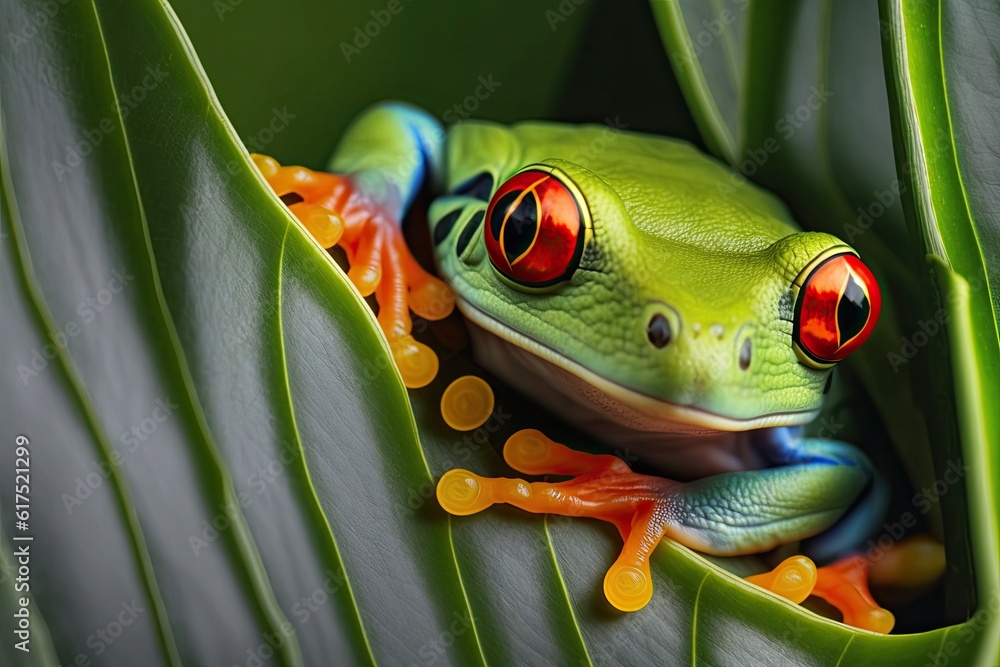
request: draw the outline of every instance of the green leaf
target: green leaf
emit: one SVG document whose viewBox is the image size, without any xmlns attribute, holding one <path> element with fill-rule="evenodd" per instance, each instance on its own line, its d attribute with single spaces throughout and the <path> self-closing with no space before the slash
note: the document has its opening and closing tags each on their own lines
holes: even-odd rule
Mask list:
<svg viewBox="0 0 1000 667">
<path fill-rule="evenodd" d="M 397 373 L 383 362 L 388 356 L 370 312 L 322 250 L 312 242 L 267 190 L 229 126 L 171 13 L 156 1 L 66 4 L 23 44 L 4 41 L 0 77 L 3 106 L 3 270 L 4 438 L 26 432 L 35 452 L 36 600 L 53 629 L 56 651 L 66 664 L 81 653 L 93 660 L 109 650 L 124 664 L 241 664 L 255 654 L 278 664 L 319 664 L 330 654 L 361 663 L 417 660 L 422 646 L 448 628 L 452 612 L 467 609 L 445 522 L 420 524 L 399 513 L 405 488 L 430 481 Z M 475 631 L 440 650 L 446 662 L 474 664 L 480 660 Z M 123 604 L 141 610 L 113 644 L 91 635 L 116 621 Z M 35 12 L 28 4 L 8 3 L 2 8 L 4 25 L 22 25 Z"/>
<path fill-rule="evenodd" d="M 1000 118 L 995 103 L 1000 96 L 1000 78 L 995 43 L 1000 31 L 1000 15 L 967 2 L 942 3 L 883 2 L 881 9 L 886 32 L 887 54 L 886 63 L 900 172 L 907 175 L 912 197 L 906 202 L 911 228 L 931 257 L 940 300 L 949 301 L 954 289 L 961 290 L 969 311 L 949 324 L 948 341 L 956 387 L 953 408 L 964 455 L 982 459 L 970 489 L 967 521 L 971 527 L 979 609 L 1000 597 L 1000 576 L 996 554 L 1000 539 L 996 517 L 998 469 L 992 456 L 1000 439 L 1000 417 L 994 407 L 1000 402 L 1000 345 L 997 322 L 1000 312 L 1000 226 L 1000 201 L 994 188 L 997 172 L 995 158 L 1000 139 L 996 124 Z M 994 631 L 993 653 L 1000 653 Z"/>
</svg>

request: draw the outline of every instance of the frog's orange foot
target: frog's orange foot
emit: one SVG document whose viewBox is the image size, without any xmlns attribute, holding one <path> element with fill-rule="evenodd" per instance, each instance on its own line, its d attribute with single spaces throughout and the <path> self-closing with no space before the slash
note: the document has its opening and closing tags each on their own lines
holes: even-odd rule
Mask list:
<svg viewBox="0 0 1000 667">
<path fill-rule="evenodd" d="M 865 557 L 855 554 L 844 558 L 832 564 L 818 569 L 816 585 L 812 593 L 828 602 L 842 612 L 844 624 L 878 633 L 887 634 L 892 630 L 895 620 L 892 613 L 878 605 L 869 592 L 868 577 L 871 565 Z"/>
<path fill-rule="evenodd" d="M 771 571 L 745 578 L 748 582 L 758 585 L 796 603 L 800 603 L 812 594 L 827 601 L 841 612 L 845 624 L 874 632 L 885 634 L 891 631 L 895 620 L 891 612 L 879 606 L 870 594 L 868 586 L 869 561 L 861 555 L 851 555 L 832 564 L 817 569 L 812 560 L 805 556 L 798 555 L 788 558 Z"/>
<path fill-rule="evenodd" d="M 444 282 L 424 270 L 415 259 L 406 245 L 399 222 L 386 215 L 383 207 L 359 189 L 349 176 L 318 172 L 295 166 L 281 166 L 272 158 L 253 153 L 252 159 L 276 194 L 288 204 L 291 211 L 316 240 L 326 249 L 338 245 L 344 249 L 350 265 L 348 277 L 364 297 L 374 293 L 379 306 L 378 321 L 387 338 L 396 364 L 407 387 L 414 388 L 425 386 L 437 375 L 438 359 L 431 349 L 413 338 L 410 311 L 428 320 L 439 320 L 451 313 L 455 300 L 454 294 Z"/>
<path fill-rule="evenodd" d="M 605 576 L 604 591 L 610 603 L 622 611 L 635 611 L 645 606 L 653 595 L 649 561 L 650 555 L 664 533 L 668 491 L 676 483 L 660 478 L 633 473 L 624 461 L 612 455 L 594 455 L 576 451 L 554 442 L 537 430 L 522 430 L 512 436 L 505 445 L 504 458 L 511 467 L 526 474 L 572 476 L 570 480 L 556 483 L 536 482 L 504 478 L 485 478 L 461 469 L 451 470 L 440 479 L 437 488 L 437 497 L 442 507 L 451 514 L 466 515 L 477 513 L 496 503 L 507 503 L 531 512 L 595 518 L 610 522 L 617 526 L 625 541 L 621 555 Z"/>
</svg>

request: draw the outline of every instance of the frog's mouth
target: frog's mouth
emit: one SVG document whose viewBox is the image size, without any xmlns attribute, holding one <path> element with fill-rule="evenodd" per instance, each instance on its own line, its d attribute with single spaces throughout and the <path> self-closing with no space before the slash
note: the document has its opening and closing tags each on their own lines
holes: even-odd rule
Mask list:
<svg viewBox="0 0 1000 667">
<path fill-rule="evenodd" d="M 696 406 L 674 403 L 631 389 L 598 374 L 518 330 L 496 320 L 460 296 L 456 302 L 470 326 L 477 363 L 575 424 L 601 435 L 610 425 L 651 434 L 673 434 L 683 436 L 706 436 L 809 423 L 819 415 L 819 409 L 778 412 L 743 419 L 715 413 Z M 539 379 L 551 377 L 551 383 Z"/>
</svg>

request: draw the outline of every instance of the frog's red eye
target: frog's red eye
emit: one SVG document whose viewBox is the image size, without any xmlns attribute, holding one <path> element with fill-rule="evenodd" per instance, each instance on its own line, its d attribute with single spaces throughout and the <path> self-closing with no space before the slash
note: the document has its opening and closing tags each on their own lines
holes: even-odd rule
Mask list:
<svg viewBox="0 0 1000 667">
<path fill-rule="evenodd" d="M 491 262 L 498 272 L 513 282 L 533 288 L 547 287 L 569 279 L 578 266 L 584 245 L 585 231 L 584 213 L 569 186 L 555 174 L 541 169 L 530 169 L 516 174 L 501 185 L 491 199 L 484 220 L 484 232 L 486 248 Z"/>
<path fill-rule="evenodd" d="M 852 253 L 843 253 L 834 255 L 820 262 L 806 277 L 800 288 L 795 309 L 793 338 L 800 360 L 812 367 L 825 368 L 843 359 L 862 344 L 873 330 L 880 314 L 881 297 L 878 285 L 870 270 Z"/>
</svg>

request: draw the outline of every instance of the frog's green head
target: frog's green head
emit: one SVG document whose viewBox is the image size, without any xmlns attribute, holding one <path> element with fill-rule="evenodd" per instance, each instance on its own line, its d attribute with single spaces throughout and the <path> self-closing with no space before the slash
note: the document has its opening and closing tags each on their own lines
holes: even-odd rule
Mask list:
<svg viewBox="0 0 1000 667">
<path fill-rule="evenodd" d="M 862 343 L 874 327 L 881 306 L 877 283 L 850 247 L 831 235 L 797 231 L 780 202 L 746 182 L 737 181 L 725 167 L 681 142 L 596 127 L 525 124 L 510 128 L 474 122 L 454 128 L 449 145 L 449 195 L 436 201 L 430 212 L 440 268 L 458 296 L 463 314 L 508 349 L 493 353 L 492 370 L 542 394 L 555 377 L 607 413 L 644 430 L 738 430 L 808 422 L 816 415 L 833 365 Z M 515 360 L 511 348 L 535 361 Z"/>
</svg>

